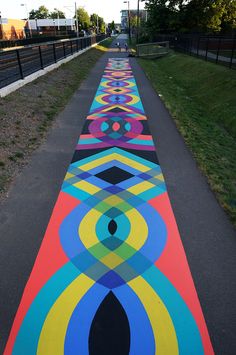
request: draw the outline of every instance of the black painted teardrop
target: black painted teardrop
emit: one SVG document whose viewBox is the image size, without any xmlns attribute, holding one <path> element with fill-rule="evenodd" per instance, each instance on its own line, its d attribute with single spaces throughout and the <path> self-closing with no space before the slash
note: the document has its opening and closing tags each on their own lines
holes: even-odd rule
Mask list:
<svg viewBox="0 0 236 355">
<path fill-rule="evenodd" d="M 95 315 L 91 325 L 89 337 L 89 355 L 128 355 L 130 350 L 130 331 L 129 322 L 126 314 L 122 306 L 118 300 L 112 292 L 109 292 L 100 305 Z"/>
<path fill-rule="evenodd" d="M 111 235 L 114 235 L 117 229 L 117 224 L 113 219 L 109 222 L 108 227 L 108 229 Z"/>
</svg>

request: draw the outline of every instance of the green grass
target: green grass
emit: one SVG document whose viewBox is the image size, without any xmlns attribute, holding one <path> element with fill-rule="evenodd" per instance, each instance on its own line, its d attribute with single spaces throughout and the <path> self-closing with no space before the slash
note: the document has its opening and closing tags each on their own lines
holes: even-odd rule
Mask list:
<svg viewBox="0 0 236 355">
<path fill-rule="evenodd" d="M 155 60 L 138 59 L 140 63 L 154 87 L 161 96 L 176 122 L 177 126 L 197 161 L 199 166 L 206 176 L 212 189 L 215 193 L 218 200 L 230 217 L 236 227 L 236 99 L 236 71 L 191 57 L 177 53 L 172 53 L 168 56 Z"/>
<path fill-rule="evenodd" d="M 0 198 L 4 198 L 11 182 L 30 158 L 32 152 L 41 144 L 58 113 L 62 111 L 82 82 L 88 75 L 98 60 L 110 46 L 113 39 L 109 38 L 100 43 L 100 44 L 67 63 L 62 65 L 57 69 L 36 80 L 4 98 L 0 98 L 1 113 L 0 118 Z"/>
</svg>

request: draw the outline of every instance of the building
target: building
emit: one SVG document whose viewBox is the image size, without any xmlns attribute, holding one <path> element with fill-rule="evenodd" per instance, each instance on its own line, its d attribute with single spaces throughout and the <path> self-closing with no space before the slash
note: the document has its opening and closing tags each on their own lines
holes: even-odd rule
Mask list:
<svg viewBox="0 0 236 355">
<path fill-rule="evenodd" d="M 76 20 L 72 18 L 70 19 L 39 19 L 29 20 L 29 24 L 30 28 L 29 29 L 34 33 L 49 35 L 58 34 L 74 31 L 76 31 Z"/>
<path fill-rule="evenodd" d="M 68 34 L 76 31 L 76 19 L 39 19 L 29 20 L 8 19 L 0 17 L 0 40 L 15 40 L 30 37 L 33 35 L 49 35 L 49 36 L 61 34 Z"/>
<path fill-rule="evenodd" d="M 13 19 L 0 18 L 0 40 L 10 40 L 21 39 L 25 37 L 25 29 L 27 21 L 23 20 Z"/>
<path fill-rule="evenodd" d="M 116 33 L 120 33 L 121 31 L 121 24 L 119 23 L 115 23 L 115 29 Z"/>
<path fill-rule="evenodd" d="M 127 9 L 125 10 L 121 10 L 121 29 L 122 31 L 126 31 L 128 28 L 128 11 Z M 139 10 L 139 14 L 141 22 L 142 21 L 147 21 L 147 10 Z M 131 19 L 135 17 L 137 17 L 137 9 L 130 9 L 130 17 Z"/>
</svg>

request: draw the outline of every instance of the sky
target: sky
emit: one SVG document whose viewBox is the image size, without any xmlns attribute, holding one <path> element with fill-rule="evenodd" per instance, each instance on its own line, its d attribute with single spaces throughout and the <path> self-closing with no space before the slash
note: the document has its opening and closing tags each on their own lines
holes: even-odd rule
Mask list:
<svg viewBox="0 0 236 355">
<path fill-rule="evenodd" d="M 70 18 L 74 16 L 74 2 L 70 0 L 39 0 L 4 0 L 6 1 L 1 0 L 0 9 L 2 18 L 10 18 L 19 19 L 27 17 L 26 12 L 26 7 L 20 4 L 26 4 L 29 12 L 33 9 L 37 9 L 41 5 L 45 5 L 51 12 L 56 8 L 65 12 L 67 18 Z M 127 9 L 127 3 L 124 3 L 123 0 L 77 0 L 77 7 L 83 7 L 89 14 L 96 13 L 100 16 L 103 17 L 106 23 L 110 22 L 114 20 L 116 23 L 120 23 L 120 9 Z M 137 9 L 137 0 L 130 0 L 130 9 Z M 144 3 L 140 2 L 140 9 L 144 8 Z"/>
</svg>

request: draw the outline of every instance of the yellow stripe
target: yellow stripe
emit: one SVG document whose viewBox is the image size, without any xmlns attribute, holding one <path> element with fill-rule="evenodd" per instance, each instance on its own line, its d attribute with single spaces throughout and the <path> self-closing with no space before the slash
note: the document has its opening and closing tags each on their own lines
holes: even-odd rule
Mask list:
<svg viewBox="0 0 236 355">
<path fill-rule="evenodd" d="M 126 190 L 128 191 L 135 195 L 138 195 L 154 187 L 155 187 L 155 185 L 147 181 L 144 181 L 131 187 Z"/>
<path fill-rule="evenodd" d="M 95 97 L 95 99 L 96 101 L 102 104 L 106 104 L 108 103 L 103 100 L 103 98 L 108 95 L 106 94 L 102 94 Z"/>
<path fill-rule="evenodd" d="M 131 225 L 130 232 L 130 233 L 126 241 L 127 245 L 128 244 L 135 249 L 138 250 L 143 246 L 147 238 L 148 234 L 148 228 L 145 220 L 141 215 L 136 209 L 133 209 L 125 213 L 126 216 L 129 220 Z"/>
<path fill-rule="evenodd" d="M 102 214 L 96 210 L 95 209 L 91 209 L 84 217 L 81 222 L 79 226 L 79 236 L 78 236 L 83 244 L 87 250 L 100 242 L 97 237 L 96 230 L 96 226 L 98 221 Z"/>
<path fill-rule="evenodd" d="M 64 343 L 67 329 L 69 321 L 74 310 L 77 305 L 81 299 L 84 295 L 95 282 L 82 273 L 80 276 L 73 281 L 61 295 L 54 304 L 49 312 L 45 321 L 40 335 L 37 352 L 37 355 L 64 355 Z"/>
<path fill-rule="evenodd" d="M 140 97 L 132 94 L 128 94 L 127 96 L 129 96 L 133 99 L 128 103 L 126 104 L 130 105 L 133 105 L 140 101 Z"/>
<path fill-rule="evenodd" d="M 101 190 L 100 188 L 84 180 L 82 180 L 72 185 L 74 186 L 81 190 L 82 190 L 90 194 L 91 195 L 93 195 Z"/>
<path fill-rule="evenodd" d="M 178 344 L 176 335 L 174 327 L 168 311 L 159 296 L 155 292 L 149 284 L 140 276 L 128 282 L 129 285 L 134 291 L 137 294 L 145 309 L 149 318 L 153 331 L 156 346 L 155 355 L 175 355 L 179 354 L 178 348 Z"/>
<path fill-rule="evenodd" d="M 83 171 L 87 171 L 96 167 L 104 164 L 111 161 L 116 160 L 125 164 L 131 167 L 141 171 L 144 172 L 150 170 L 150 168 L 140 163 L 121 155 L 116 153 L 112 153 L 112 154 L 106 156 L 92 161 L 80 167 Z"/>
</svg>

